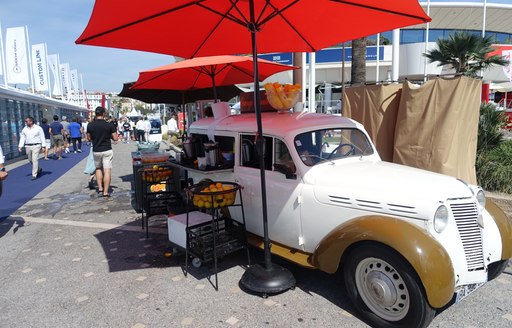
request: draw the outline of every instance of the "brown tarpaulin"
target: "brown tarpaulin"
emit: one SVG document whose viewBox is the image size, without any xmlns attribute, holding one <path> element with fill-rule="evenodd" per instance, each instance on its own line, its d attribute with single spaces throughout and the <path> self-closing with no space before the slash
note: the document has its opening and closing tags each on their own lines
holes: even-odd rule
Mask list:
<svg viewBox="0 0 512 328">
<path fill-rule="evenodd" d="M 396 120 L 397 113 L 399 107 L 402 84 L 392 84 L 390 85 L 376 85 L 347 88 L 345 92 L 343 111 L 343 115 L 351 118 L 363 124 L 379 152 L 379 154 L 384 161 L 392 162 L 393 158 L 393 150 Z"/>
<path fill-rule="evenodd" d="M 344 115 L 355 119 L 365 126 L 384 160 L 437 172 L 460 178 L 469 183 L 476 184 L 475 164 L 481 88 L 481 81 L 466 77 L 459 77 L 451 79 L 440 78 L 429 81 L 419 88 L 407 82 L 403 85 L 373 86 L 351 88 L 347 90 L 344 100 Z"/>
</svg>

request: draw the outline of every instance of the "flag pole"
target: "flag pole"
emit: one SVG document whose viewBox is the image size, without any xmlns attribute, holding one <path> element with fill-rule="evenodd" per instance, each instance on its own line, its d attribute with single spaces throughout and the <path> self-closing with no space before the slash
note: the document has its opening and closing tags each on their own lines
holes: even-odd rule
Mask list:
<svg viewBox="0 0 512 328">
<path fill-rule="evenodd" d="M 25 34 L 27 42 L 26 46 L 28 51 L 28 55 L 29 63 L 28 67 L 30 79 L 31 89 L 32 89 L 32 93 L 35 94 L 35 89 L 33 73 L 32 68 L 32 56 L 30 42 L 28 32 L 28 27 L 29 26 L 25 25 Z"/>
<path fill-rule="evenodd" d="M 1 21 L 0 24 L 0 48 L 1 54 L 0 52 L 1 61 L 4 83 L 4 84 L 7 89 L 8 84 L 7 83 L 7 75 L 5 59 L 5 53 L 3 43 L 3 34 L 1 26 Z"/>
<path fill-rule="evenodd" d="M 82 99 L 81 104 L 84 108 L 85 106 L 85 92 L 83 82 L 83 76 L 84 75 L 80 74 L 80 78 L 82 94 Z"/>
<path fill-rule="evenodd" d="M 48 60 L 48 55 L 47 46 L 45 42 L 44 44 L 44 48 L 46 61 L 46 65 L 45 69 L 46 69 L 47 80 L 48 94 L 49 98 L 52 98 L 51 93 L 50 80 L 50 76 Z"/>
</svg>

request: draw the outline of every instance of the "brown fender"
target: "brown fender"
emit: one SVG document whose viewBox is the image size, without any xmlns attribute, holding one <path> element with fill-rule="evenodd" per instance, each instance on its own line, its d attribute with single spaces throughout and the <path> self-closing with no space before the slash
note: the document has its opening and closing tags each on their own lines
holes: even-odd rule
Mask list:
<svg viewBox="0 0 512 328">
<path fill-rule="evenodd" d="M 374 241 L 387 245 L 399 253 L 407 260 L 417 273 L 424 287 L 428 301 L 432 307 L 439 308 L 447 304 L 453 297 L 455 285 L 454 270 L 449 255 L 441 245 L 430 234 L 416 226 L 402 220 L 379 216 L 364 216 L 347 222 L 338 226 L 322 240 L 313 255 L 312 264 L 321 270 L 330 273 L 336 272 L 342 256 L 349 246 L 361 241 Z"/>
<path fill-rule="evenodd" d="M 512 230 L 511 223 L 501 208 L 491 200 L 487 199 L 485 209 L 490 213 L 497 225 L 499 229 L 501 237 L 502 243 L 502 252 L 501 259 L 506 260 L 512 257 Z"/>
</svg>

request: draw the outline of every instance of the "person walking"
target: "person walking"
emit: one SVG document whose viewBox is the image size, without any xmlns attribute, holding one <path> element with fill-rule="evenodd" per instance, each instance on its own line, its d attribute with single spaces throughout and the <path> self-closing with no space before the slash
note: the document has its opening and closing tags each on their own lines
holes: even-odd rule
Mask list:
<svg viewBox="0 0 512 328">
<path fill-rule="evenodd" d="M 44 150 L 44 160 L 49 160 L 48 155 L 51 145 L 51 136 L 49 131 L 50 127 L 48 124 L 48 120 L 45 118 L 43 118 L 41 122 L 41 127 L 43 130 L 45 137 L 45 146 L 46 148 Z"/>
<path fill-rule="evenodd" d="M 173 111 L 173 113 L 171 113 L 171 118 L 168 120 L 167 125 L 168 129 L 169 143 L 174 145 L 177 146 L 179 141 L 179 131 L 178 124 L 176 119 L 176 115 Z"/>
<path fill-rule="evenodd" d="M 69 153 L 69 147 L 70 141 L 69 130 L 68 128 L 70 123 L 68 121 L 66 116 L 62 116 L 62 120 L 61 123 L 63 127 L 62 133 L 64 142 L 63 149 L 63 150 L 65 153 Z"/>
<path fill-rule="evenodd" d="M 25 126 L 22 130 L 20 134 L 20 139 L 18 147 L 19 152 L 21 152 L 24 146 L 28 157 L 28 161 L 32 164 L 32 180 L 36 180 L 42 172 L 38 162 L 39 153 L 46 148 L 45 141 L 44 131 L 41 127 L 34 123 L 33 117 L 27 116 L 25 120 Z"/>
<path fill-rule="evenodd" d="M 73 146 L 73 152 L 76 153 L 80 153 L 82 152 L 81 147 L 82 149 L 82 128 L 80 124 L 78 122 L 77 118 L 73 118 L 71 123 L 69 124 L 68 128 Z M 77 145 L 78 143 L 78 147 L 77 149 Z"/>
<path fill-rule="evenodd" d="M 145 124 L 143 120 L 140 116 L 136 124 L 136 137 L 139 142 L 142 142 L 146 141 L 144 137 L 145 135 L 145 130 L 144 132 Z"/>
<path fill-rule="evenodd" d="M 111 173 L 113 157 L 113 153 L 111 141 L 118 142 L 117 133 L 114 125 L 104 120 L 106 111 L 104 107 L 98 106 L 95 110 L 96 119 L 88 125 L 87 132 L 87 140 L 92 143 L 93 151 L 93 156 L 96 169 L 96 180 L 98 187 L 98 193 L 102 194 L 103 197 L 110 197 L 109 191 L 111 179 Z"/>
<path fill-rule="evenodd" d="M 127 118 L 124 123 L 123 122 L 122 127 L 124 135 L 125 143 L 130 143 L 131 135 L 131 128 L 132 128 L 130 123 L 129 122 Z"/>
<path fill-rule="evenodd" d="M 87 139 L 86 134 L 87 128 L 89 121 L 90 120 L 84 120 L 82 123 L 82 129 L 83 139 L 85 140 Z M 89 145 L 88 141 L 87 144 L 88 145 Z"/>
<path fill-rule="evenodd" d="M 151 128 L 151 123 L 147 117 L 146 115 L 144 118 L 144 137 L 146 142 L 147 142 L 151 141 L 149 139 Z"/>
<path fill-rule="evenodd" d="M 5 180 L 7 178 L 8 174 L 5 167 L 4 162 L 4 158 L 3 151 L 1 145 L 0 146 L 0 196 L 1 198 L 3 187 L 3 180 Z"/>
<path fill-rule="evenodd" d="M 62 155 L 64 142 L 63 132 L 64 128 L 63 125 L 59 122 L 59 118 L 56 114 L 53 117 L 54 122 L 51 123 L 49 131 L 52 137 L 53 144 L 54 146 L 53 151 L 53 155 L 54 159 L 58 159 L 60 160 L 62 159 Z"/>
</svg>

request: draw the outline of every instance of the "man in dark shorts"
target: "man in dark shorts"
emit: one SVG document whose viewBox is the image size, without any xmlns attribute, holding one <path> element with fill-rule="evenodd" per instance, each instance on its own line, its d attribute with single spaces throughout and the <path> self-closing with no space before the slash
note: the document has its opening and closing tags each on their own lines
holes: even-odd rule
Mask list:
<svg viewBox="0 0 512 328">
<path fill-rule="evenodd" d="M 105 108 L 98 106 L 95 110 L 96 119 L 87 126 L 87 140 L 93 143 L 93 156 L 96 169 L 96 179 L 98 187 L 98 192 L 104 197 L 110 197 L 109 191 L 111 179 L 111 174 L 113 155 L 111 140 L 117 142 L 118 139 L 117 132 L 113 124 L 105 120 Z"/>
<path fill-rule="evenodd" d="M 62 159 L 62 154 L 64 142 L 63 132 L 64 126 L 59 122 L 59 118 L 56 114 L 55 116 L 54 114 L 53 119 L 55 121 L 50 124 L 50 128 L 49 130 L 52 137 L 52 141 L 54 146 L 53 151 L 53 155 L 54 159 L 57 159 L 57 154 L 59 160 Z"/>
</svg>

